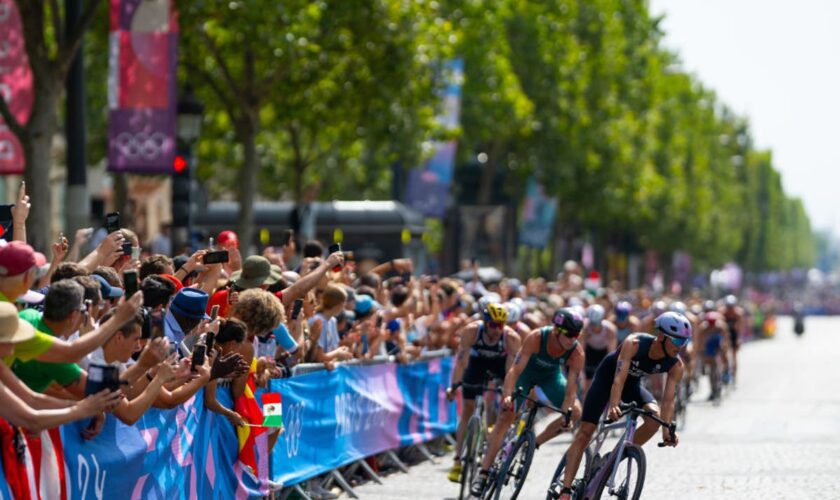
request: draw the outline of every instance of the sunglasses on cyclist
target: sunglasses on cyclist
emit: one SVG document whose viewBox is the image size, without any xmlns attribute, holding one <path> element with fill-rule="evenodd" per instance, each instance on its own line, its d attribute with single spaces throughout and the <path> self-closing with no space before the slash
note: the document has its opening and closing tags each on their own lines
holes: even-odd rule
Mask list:
<svg viewBox="0 0 840 500">
<path fill-rule="evenodd" d="M 490 320 L 486 321 L 487 327 L 493 329 L 500 329 L 504 328 L 505 324 L 504 322 L 499 322 L 489 321 Z"/>
<path fill-rule="evenodd" d="M 563 327 L 555 326 L 555 331 L 564 336 L 572 339 L 577 338 L 580 336 L 580 332 L 575 333 L 571 332 L 564 328 Z"/>
<path fill-rule="evenodd" d="M 686 338 L 675 337 L 671 336 L 667 336 L 668 339 L 677 347 L 681 347 L 685 345 L 688 341 L 688 339 Z"/>
</svg>

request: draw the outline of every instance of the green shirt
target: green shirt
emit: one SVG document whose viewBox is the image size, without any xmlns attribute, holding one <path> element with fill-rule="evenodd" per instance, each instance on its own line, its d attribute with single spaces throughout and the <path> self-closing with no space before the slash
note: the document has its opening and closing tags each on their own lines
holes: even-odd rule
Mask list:
<svg viewBox="0 0 840 500">
<path fill-rule="evenodd" d="M 38 331 L 36 326 L 36 331 L 34 337 L 25 341 L 15 344 L 13 354 L 2 359 L 5 364 L 11 367 L 15 360 L 19 359 L 23 361 L 28 361 L 36 358 L 50 349 L 54 342 L 54 337 L 45 333 Z M 0 292 L 0 302 L 12 302 L 4 295 Z"/>
<path fill-rule="evenodd" d="M 53 381 L 63 386 L 67 386 L 77 381 L 82 375 L 82 369 L 75 363 L 52 363 L 39 361 L 34 359 L 24 361 L 17 352 L 17 345 L 15 354 L 17 358 L 12 365 L 13 372 L 28 386 L 35 392 L 44 392 Z M 19 314 L 20 318 L 32 324 L 38 332 L 44 332 L 54 337 L 54 333 L 43 321 L 41 313 L 32 309 L 26 309 Z"/>
</svg>

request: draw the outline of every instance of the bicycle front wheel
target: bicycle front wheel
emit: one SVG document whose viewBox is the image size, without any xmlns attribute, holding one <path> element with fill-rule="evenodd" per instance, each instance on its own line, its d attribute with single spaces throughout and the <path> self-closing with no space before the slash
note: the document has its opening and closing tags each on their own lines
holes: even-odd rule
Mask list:
<svg viewBox="0 0 840 500">
<path fill-rule="evenodd" d="M 494 500 L 506 499 L 515 500 L 517 497 L 527 477 L 529 471 L 535 448 L 535 436 L 532 430 L 528 430 L 522 434 L 515 444 L 499 473 Z"/>
<path fill-rule="evenodd" d="M 459 500 L 466 500 L 470 495 L 470 486 L 474 478 L 477 467 L 478 456 L 477 449 L 480 431 L 480 423 L 478 417 L 474 416 L 469 421 L 465 436 L 461 458 L 462 469 L 460 480 L 460 485 Z"/>
<path fill-rule="evenodd" d="M 613 488 L 607 484 L 610 478 L 609 470 L 603 475 L 593 498 L 614 498 L 620 500 L 636 500 L 640 498 L 644 483 L 645 475 L 645 456 L 643 450 L 635 445 L 627 444 L 617 466 Z"/>
<path fill-rule="evenodd" d="M 555 500 L 559 498 L 563 485 L 567 461 L 565 453 L 554 473 L 546 496 L 546 500 Z M 589 478 L 592 458 L 591 452 L 589 448 L 585 448 L 583 457 L 574 478 L 573 485 L 573 489 L 578 485 L 585 485 Z"/>
</svg>

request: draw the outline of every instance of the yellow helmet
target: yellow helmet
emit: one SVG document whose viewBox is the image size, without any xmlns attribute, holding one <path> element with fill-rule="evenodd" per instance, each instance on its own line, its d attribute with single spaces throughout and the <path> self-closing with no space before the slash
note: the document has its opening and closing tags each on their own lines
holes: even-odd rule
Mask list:
<svg viewBox="0 0 840 500">
<path fill-rule="evenodd" d="M 489 303 L 484 312 L 484 317 L 485 321 L 490 321 L 496 323 L 506 324 L 508 316 L 507 310 L 502 304 L 496 303 Z"/>
</svg>

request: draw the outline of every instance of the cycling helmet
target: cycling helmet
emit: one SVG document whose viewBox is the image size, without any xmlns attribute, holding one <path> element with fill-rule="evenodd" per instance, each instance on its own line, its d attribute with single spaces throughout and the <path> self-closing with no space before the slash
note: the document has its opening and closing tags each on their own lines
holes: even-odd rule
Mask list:
<svg viewBox="0 0 840 500">
<path fill-rule="evenodd" d="M 684 303 L 680 301 L 676 301 L 671 304 L 669 308 L 670 311 L 678 313 L 682 315 L 685 315 L 687 311 L 687 307 L 686 307 L 685 303 Z"/>
<path fill-rule="evenodd" d="M 520 307 L 516 304 L 512 302 L 508 302 L 503 305 L 507 311 L 507 324 L 514 324 L 521 320 L 522 315 L 522 311 Z"/>
<path fill-rule="evenodd" d="M 521 312 L 523 312 L 527 309 L 527 305 L 523 299 L 519 297 L 513 297 L 515 298 L 511 298 L 509 302 L 519 307 Z"/>
<path fill-rule="evenodd" d="M 615 309 L 615 313 L 618 320 L 622 321 L 627 319 L 632 312 L 632 305 L 627 301 L 621 301 L 616 304 Z"/>
<path fill-rule="evenodd" d="M 571 308 L 562 308 L 557 310 L 554 316 L 553 321 L 554 326 L 560 329 L 566 334 L 571 334 L 575 335 L 579 334 L 583 327 L 583 317 Z"/>
<path fill-rule="evenodd" d="M 681 314 L 670 311 L 664 313 L 658 317 L 655 322 L 655 326 L 656 330 L 670 337 L 681 339 L 691 339 L 692 335 L 692 328 L 689 321 Z"/>
<path fill-rule="evenodd" d="M 590 324 L 595 324 L 600 325 L 603 320 L 605 316 L 605 310 L 600 304 L 594 304 L 588 308 L 587 314 Z"/>
<path fill-rule="evenodd" d="M 734 307 L 737 305 L 738 301 L 735 295 L 730 294 L 725 297 L 724 302 L 726 306 L 730 307 Z"/>
<path fill-rule="evenodd" d="M 668 307 L 665 301 L 661 300 L 654 302 L 651 306 L 650 310 L 654 317 L 658 317 L 667 311 Z"/>
<path fill-rule="evenodd" d="M 698 303 L 694 303 L 690 308 L 690 312 L 696 316 L 700 316 L 704 311 L 702 305 Z"/>
<path fill-rule="evenodd" d="M 508 312 L 506 308 L 501 304 L 497 303 L 489 303 L 484 311 L 484 317 L 486 321 L 491 321 L 491 322 L 504 324 L 507 323 L 508 317 Z"/>
<path fill-rule="evenodd" d="M 484 295 L 478 300 L 478 305 L 479 311 L 483 312 L 486 311 L 488 305 L 492 303 L 496 303 L 501 302 L 501 298 L 498 294 L 490 292 Z"/>
<path fill-rule="evenodd" d="M 703 305 L 704 312 L 709 312 L 716 311 L 717 309 L 715 302 L 716 301 L 710 300 L 706 300 Z"/>
</svg>

